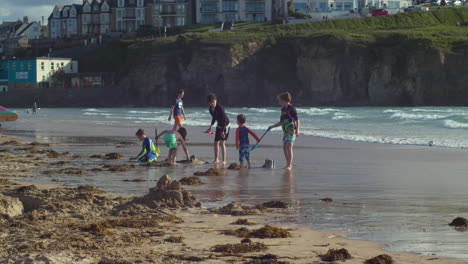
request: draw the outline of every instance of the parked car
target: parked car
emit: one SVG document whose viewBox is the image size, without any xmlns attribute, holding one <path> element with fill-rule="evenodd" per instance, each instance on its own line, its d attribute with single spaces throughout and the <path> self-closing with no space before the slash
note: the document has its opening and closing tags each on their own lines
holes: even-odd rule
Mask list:
<svg viewBox="0 0 468 264">
<path fill-rule="evenodd" d="M 431 3 L 431 5 L 435 6 L 439 6 L 441 2 L 441 0 L 433 0 Z"/>
<path fill-rule="evenodd" d="M 371 12 L 372 16 L 385 16 L 389 14 L 389 12 L 387 10 L 383 9 L 373 9 Z"/>
<path fill-rule="evenodd" d="M 451 1 L 446 4 L 456 6 L 461 6 L 462 4 L 463 3 L 459 0 L 454 0 L 456 1 Z"/>
<path fill-rule="evenodd" d="M 410 6 L 404 9 L 405 12 L 415 11 L 419 11 L 423 9 L 419 6 Z"/>
</svg>

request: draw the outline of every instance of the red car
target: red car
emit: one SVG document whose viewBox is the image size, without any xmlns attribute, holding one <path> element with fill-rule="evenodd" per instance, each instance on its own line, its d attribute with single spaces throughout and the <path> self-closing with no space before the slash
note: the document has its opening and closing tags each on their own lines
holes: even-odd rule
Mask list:
<svg viewBox="0 0 468 264">
<path fill-rule="evenodd" d="M 389 14 L 387 10 L 383 9 L 373 9 L 371 12 L 372 16 L 385 16 Z"/>
</svg>

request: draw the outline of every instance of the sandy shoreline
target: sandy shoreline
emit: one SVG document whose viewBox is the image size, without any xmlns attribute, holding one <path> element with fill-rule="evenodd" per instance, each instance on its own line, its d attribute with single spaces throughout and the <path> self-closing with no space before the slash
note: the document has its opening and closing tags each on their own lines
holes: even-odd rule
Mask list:
<svg viewBox="0 0 468 264">
<path fill-rule="evenodd" d="M 462 260 L 423 256 L 407 253 L 384 251 L 381 243 L 347 239 L 345 232 L 331 231 L 314 231 L 307 227 L 282 225 L 278 226 L 289 231 L 292 237 L 287 238 L 250 238 L 253 243 L 262 243 L 269 248 L 260 252 L 230 253 L 214 252 L 214 246 L 240 243 L 242 238 L 224 234 L 225 230 L 235 230 L 244 226 L 230 224 L 239 218 L 246 219 L 257 224 L 245 227 L 250 230 L 261 229 L 265 224 L 268 218 L 284 212 L 280 210 L 256 210 L 254 215 L 238 216 L 224 215 L 217 212 L 209 212 L 204 208 L 165 208 L 169 200 L 148 199 L 135 196 L 104 192 L 93 188 L 72 188 L 61 185 L 45 184 L 33 184 L 37 187 L 28 187 L 30 183 L 11 181 L 7 179 L 29 177 L 39 168 L 60 169 L 59 161 L 73 158 L 72 154 L 47 152 L 35 153 L 31 149 L 31 145 L 22 144 L 10 152 L 0 152 L 0 193 L 21 200 L 24 212 L 13 217 L 0 217 L 0 263 L 103 263 L 250 263 L 311 263 L 321 263 L 320 255 L 324 254 L 331 248 L 346 248 L 353 257 L 345 263 L 364 263 L 367 259 L 383 254 L 391 255 L 396 263 L 467 263 Z M 261 260 L 255 258 L 267 254 L 274 254 L 279 259 Z M 12 140 L 21 140 L 10 136 L 0 136 L 0 144 Z M 192 206 L 194 201 L 184 198 L 182 202 Z M 173 243 L 177 238 L 182 237 L 181 243 Z M 39 150 L 49 149 L 48 145 L 43 147 Z M 153 195 L 158 195 L 157 190 L 153 190 Z"/>
</svg>

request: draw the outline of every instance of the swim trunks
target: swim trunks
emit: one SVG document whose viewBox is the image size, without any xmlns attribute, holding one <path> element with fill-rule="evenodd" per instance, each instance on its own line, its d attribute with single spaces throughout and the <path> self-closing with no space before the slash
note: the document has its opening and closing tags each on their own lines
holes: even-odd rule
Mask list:
<svg viewBox="0 0 468 264">
<path fill-rule="evenodd" d="M 250 146 L 248 145 L 241 145 L 239 148 L 239 162 L 243 162 L 245 160 L 249 161 L 250 159 Z"/>
<path fill-rule="evenodd" d="M 169 149 L 176 148 L 177 146 L 177 140 L 176 135 L 172 134 L 165 134 L 164 136 L 164 140 L 166 145 Z"/>
<path fill-rule="evenodd" d="M 283 143 L 287 143 L 290 144 L 294 143 L 295 139 L 296 139 L 296 135 L 292 134 L 285 134 L 283 137 Z"/>
</svg>

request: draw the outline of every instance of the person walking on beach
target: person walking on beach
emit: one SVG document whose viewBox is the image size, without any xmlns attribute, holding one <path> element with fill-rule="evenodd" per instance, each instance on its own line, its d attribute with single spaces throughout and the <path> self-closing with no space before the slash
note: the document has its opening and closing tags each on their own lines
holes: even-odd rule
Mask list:
<svg viewBox="0 0 468 264">
<path fill-rule="evenodd" d="M 292 98 L 289 92 L 278 95 L 278 103 L 282 106 L 281 113 L 280 122 L 277 123 L 269 127 L 270 130 L 276 127 L 281 126 L 284 134 L 283 139 L 283 148 L 286 160 L 286 165 L 285 169 L 290 170 L 292 169 L 293 156 L 293 148 L 294 142 L 296 138 L 300 133 L 300 124 L 297 113 L 295 107 L 291 105 Z"/>
<path fill-rule="evenodd" d="M 171 108 L 170 115 L 169 113 L 168 121 L 171 121 L 172 115 L 174 118 L 174 125 L 173 129 L 175 132 L 179 128 L 183 128 L 182 119 L 186 120 L 186 117 L 183 105 L 184 90 L 179 90 L 176 95 L 175 101 Z"/>
<path fill-rule="evenodd" d="M 164 140 L 165 144 L 169 149 L 169 151 L 167 161 L 168 162 L 172 164 L 176 164 L 177 152 L 179 146 L 178 145 L 178 141 L 182 147 L 183 148 L 187 158 L 187 160 L 190 160 L 190 156 L 187 148 L 185 144 L 185 142 L 187 134 L 187 130 L 184 128 L 178 128 L 180 129 L 176 131 L 174 130 L 166 130 L 162 132 L 156 137 L 156 142 L 160 137 L 164 136 Z"/>
<path fill-rule="evenodd" d="M 239 114 L 237 118 L 238 127 L 236 131 L 236 147 L 239 151 L 239 156 L 240 168 L 244 168 L 243 161 L 244 163 L 244 158 L 247 162 L 248 168 L 250 169 L 251 168 L 250 157 L 250 149 L 249 134 L 253 136 L 256 140 L 258 143 L 260 140 L 256 134 L 246 126 L 245 125 L 247 118 L 244 114 Z"/>
<path fill-rule="evenodd" d="M 32 112 L 34 115 L 37 114 L 37 109 L 38 109 L 36 101 L 34 101 L 33 105 Z"/>
<path fill-rule="evenodd" d="M 213 126 L 217 121 L 216 133 L 215 131 L 214 148 L 214 159 L 213 163 L 218 165 L 219 161 L 219 147 L 221 147 L 222 155 L 222 163 L 226 165 L 226 147 L 225 143 L 229 137 L 230 127 L 230 123 L 229 119 L 226 114 L 223 106 L 218 103 L 216 95 L 211 93 L 206 97 L 209 105 L 209 111 L 212 117 L 211 125 L 206 132 L 211 132 Z"/>
</svg>

